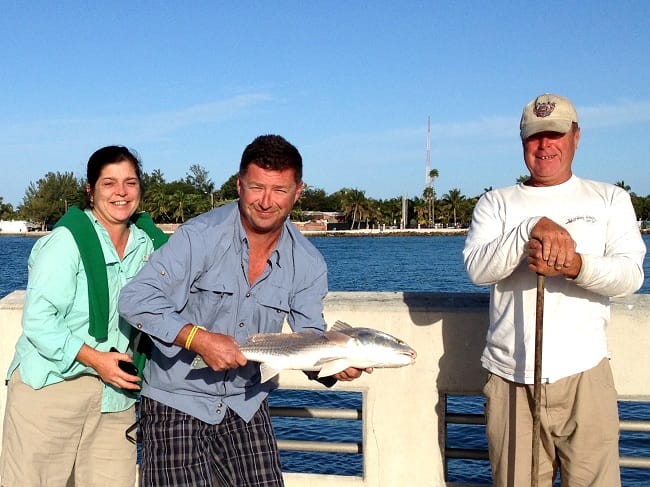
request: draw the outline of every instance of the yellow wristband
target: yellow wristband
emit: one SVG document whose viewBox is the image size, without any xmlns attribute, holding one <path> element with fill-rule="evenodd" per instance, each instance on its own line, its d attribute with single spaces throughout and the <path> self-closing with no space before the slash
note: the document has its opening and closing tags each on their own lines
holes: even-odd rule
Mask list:
<svg viewBox="0 0 650 487">
<path fill-rule="evenodd" d="M 200 327 L 194 324 L 186 339 L 185 346 L 185 348 L 189 350 L 192 342 L 194 338 Z"/>
</svg>

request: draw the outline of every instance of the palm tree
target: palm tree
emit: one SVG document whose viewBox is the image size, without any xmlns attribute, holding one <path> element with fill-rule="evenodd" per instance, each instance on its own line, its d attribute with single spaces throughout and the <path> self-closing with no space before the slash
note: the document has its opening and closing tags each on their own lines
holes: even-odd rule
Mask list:
<svg viewBox="0 0 650 487">
<path fill-rule="evenodd" d="M 178 190 L 173 193 L 170 197 L 170 204 L 174 209 L 172 215 L 171 215 L 174 223 L 183 223 L 185 220 L 185 204 L 188 197 L 182 191 Z"/>
<path fill-rule="evenodd" d="M 373 222 L 378 221 L 380 214 L 378 207 L 375 200 L 369 199 L 364 199 L 359 206 L 359 211 L 360 217 L 357 226 L 359 230 L 361 227 L 362 220 L 365 220 L 366 224 L 366 229 L 370 228 L 370 223 Z"/>
<path fill-rule="evenodd" d="M 516 183 L 524 183 L 530 179 L 530 175 L 521 175 L 516 179 Z"/>
<path fill-rule="evenodd" d="M 439 177 L 439 171 L 435 168 L 430 170 L 428 176 L 429 180 L 429 184 L 426 188 L 431 188 L 430 203 L 430 221 L 432 226 L 436 225 L 435 224 L 435 194 L 434 182 L 437 177 Z"/>
<path fill-rule="evenodd" d="M 347 220 L 351 215 L 352 219 L 351 228 L 352 230 L 357 220 L 357 214 L 360 220 L 362 216 L 363 205 L 366 200 L 365 191 L 354 189 L 345 188 L 340 190 L 342 195 L 342 203 Z"/>
<path fill-rule="evenodd" d="M 429 227 L 433 227 L 432 207 L 433 203 L 434 191 L 431 186 L 427 186 L 423 192 L 423 199 L 427 206 L 427 222 Z"/>
<path fill-rule="evenodd" d="M 623 189 L 627 192 L 629 193 L 631 189 L 631 186 L 627 185 L 624 181 L 625 180 L 622 180 L 615 183 L 615 186 L 619 187 Z"/>
<path fill-rule="evenodd" d="M 449 207 L 453 215 L 454 228 L 457 226 L 457 212 L 461 210 L 466 199 L 466 197 L 462 194 L 460 189 L 455 188 L 451 190 L 443 196 L 442 201 L 444 205 Z"/>
<path fill-rule="evenodd" d="M 430 199 L 426 199 L 427 190 L 433 191 L 430 187 L 426 187 L 423 193 L 423 199 L 417 198 L 413 199 L 413 207 L 418 225 L 424 224 L 428 225 L 430 221 Z"/>
</svg>

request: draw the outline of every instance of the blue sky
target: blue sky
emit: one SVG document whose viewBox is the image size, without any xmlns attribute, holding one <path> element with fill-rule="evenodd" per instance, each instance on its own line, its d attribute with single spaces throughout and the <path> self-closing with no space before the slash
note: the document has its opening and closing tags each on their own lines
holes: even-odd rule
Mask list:
<svg viewBox="0 0 650 487">
<path fill-rule="evenodd" d="M 50 171 L 71 171 L 83 177 L 88 156 L 103 145 L 122 144 L 139 151 L 146 172 L 160 169 L 168 181 L 185 177 L 192 163 L 204 166 L 217 187 L 236 171 L 243 148 L 257 135 L 276 132 L 294 143 L 303 154 L 305 183 L 330 193 L 344 187 L 359 188 L 369 197 L 421 196 L 425 182 L 427 117 L 431 117 L 431 166 L 440 172 L 434 186 L 439 197 L 455 187 L 468 196 L 480 195 L 486 187 L 508 186 L 525 173 L 517 127 L 523 105 L 540 93 L 552 92 L 572 98 L 581 119 L 582 139 L 573 167 L 576 175 L 615 183 L 623 179 L 638 195 L 650 195 L 650 1 L 447 2 L 429 1 L 240 1 L 145 2 L 0 1 L 0 158 L 0 193 L 5 203 L 20 204 L 28 186 Z"/>
</svg>

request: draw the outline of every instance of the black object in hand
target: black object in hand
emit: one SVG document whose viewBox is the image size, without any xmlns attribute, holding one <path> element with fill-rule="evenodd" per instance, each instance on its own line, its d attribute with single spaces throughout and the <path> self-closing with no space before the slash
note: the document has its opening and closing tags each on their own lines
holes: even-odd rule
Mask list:
<svg viewBox="0 0 650 487">
<path fill-rule="evenodd" d="M 118 363 L 119 368 L 123 371 L 131 375 L 135 375 L 137 376 L 139 372 L 137 368 L 133 363 L 122 360 L 119 360 Z M 111 347 L 110 351 L 119 353 L 119 352 L 115 347 Z"/>
</svg>

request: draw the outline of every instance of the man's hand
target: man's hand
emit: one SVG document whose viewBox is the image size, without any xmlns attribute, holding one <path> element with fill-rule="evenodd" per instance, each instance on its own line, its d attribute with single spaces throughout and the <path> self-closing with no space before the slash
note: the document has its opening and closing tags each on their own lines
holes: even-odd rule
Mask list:
<svg viewBox="0 0 650 487">
<path fill-rule="evenodd" d="M 350 367 L 342 371 L 333 375 L 333 378 L 339 381 L 351 381 L 360 377 L 363 372 L 370 373 L 374 372 L 372 368 L 361 369 Z"/>
<path fill-rule="evenodd" d="M 246 365 L 247 360 L 240 350 L 236 341 L 231 336 L 218 333 L 213 333 L 203 329 L 199 329 L 191 341 L 190 349 L 200 355 L 208 366 L 215 371 L 220 371 L 237 368 Z M 181 346 L 185 345 L 188 335 L 192 328 L 192 325 L 186 325 L 179 334 L 175 342 Z"/>
<path fill-rule="evenodd" d="M 570 235 L 563 227 L 546 217 L 542 217 L 532 230 L 531 239 L 528 243 L 528 267 L 533 272 L 547 276 L 562 275 L 574 279 L 580 271 L 582 263 L 580 255 L 575 251 L 577 245 Z"/>
</svg>

